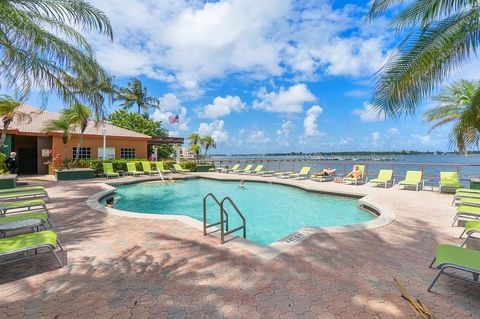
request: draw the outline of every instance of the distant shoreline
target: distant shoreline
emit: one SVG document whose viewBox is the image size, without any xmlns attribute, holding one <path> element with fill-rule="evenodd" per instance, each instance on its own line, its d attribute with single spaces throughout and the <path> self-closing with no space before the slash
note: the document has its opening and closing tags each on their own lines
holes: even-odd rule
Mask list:
<svg viewBox="0 0 480 319">
<path fill-rule="evenodd" d="M 428 151 L 424 152 L 416 151 L 380 151 L 376 152 L 362 151 L 354 151 L 352 152 L 316 152 L 308 153 L 300 152 L 278 153 L 259 153 L 237 154 L 211 154 L 208 156 L 212 158 L 217 157 L 228 157 L 232 156 L 239 157 L 260 156 L 264 157 L 285 156 L 346 156 L 378 156 L 401 155 L 464 155 L 457 152 L 443 152 L 439 151 L 433 152 Z M 480 154 L 480 151 L 472 151 L 466 155 L 476 155 Z"/>
</svg>

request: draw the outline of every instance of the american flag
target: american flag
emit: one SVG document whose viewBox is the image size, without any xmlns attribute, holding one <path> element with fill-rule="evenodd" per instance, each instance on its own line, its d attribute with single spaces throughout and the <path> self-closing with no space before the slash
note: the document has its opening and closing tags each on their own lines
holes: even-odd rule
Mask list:
<svg viewBox="0 0 480 319">
<path fill-rule="evenodd" d="M 168 117 L 169 123 L 179 123 L 179 116 L 178 114 L 176 115 L 172 115 Z"/>
</svg>

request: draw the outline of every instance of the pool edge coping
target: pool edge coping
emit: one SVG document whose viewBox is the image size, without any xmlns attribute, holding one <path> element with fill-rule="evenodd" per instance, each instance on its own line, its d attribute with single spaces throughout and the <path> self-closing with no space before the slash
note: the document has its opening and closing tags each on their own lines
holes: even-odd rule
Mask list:
<svg viewBox="0 0 480 319">
<path fill-rule="evenodd" d="M 286 252 L 312 235 L 320 233 L 343 233 L 373 229 L 385 226 L 393 222 L 397 218 L 393 210 L 375 201 L 373 196 L 354 192 L 348 193 L 333 190 L 328 192 L 308 187 L 304 185 L 291 183 L 292 179 L 287 183 L 282 180 L 266 180 L 263 178 L 258 180 L 254 179 L 250 181 L 269 183 L 299 188 L 303 190 L 322 194 L 352 197 L 358 198 L 359 204 L 374 210 L 379 215 L 374 219 L 369 221 L 351 225 L 341 226 L 331 226 L 323 227 L 305 226 L 294 232 L 266 246 L 262 246 L 254 242 L 235 235 L 228 236 L 227 243 L 247 251 L 260 258 L 268 261 Z M 96 193 L 92 195 L 86 200 L 86 204 L 92 209 L 100 212 L 123 217 L 147 219 L 168 220 L 174 220 L 185 224 L 203 232 L 203 223 L 200 221 L 185 215 L 158 215 L 126 211 L 104 206 L 99 201 L 111 193 L 115 192 L 116 188 L 107 182 L 99 184 L 104 190 Z M 122 181 L 112 180 L 112 184 L 122 185 L 152 181 L 160 181 L 160 178 L 141 178 Z M 177 177 L 174 179 L 197 178 L 211 179 L 221 181 L 230 181 L 241 180 L 238 178 L 229 179 L 217 178 L 213 176 L 206 177 L 202 175 L 192 175 L 194 174 L 183 177 Z M 299 239 L 288 243 L 285 241 L 297 235 Z M 220 234 L 214 231 L 207 234 L 220 238 Z"/>
</svg>

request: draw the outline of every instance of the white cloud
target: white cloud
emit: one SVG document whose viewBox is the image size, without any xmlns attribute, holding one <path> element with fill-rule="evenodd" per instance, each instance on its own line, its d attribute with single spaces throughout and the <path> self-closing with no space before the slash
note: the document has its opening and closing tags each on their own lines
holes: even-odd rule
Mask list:
<svg viewBox="0 0 480 319">
<path fill-rule="evenodd" d="M 378 142 L 380 140 L 381 136 L 379 132 L 373 132 L 371 135 L 371 137 L 373 141 L 374 142 Z"/>
<path fill-rule="evenodd" d="M 373 107 L 374 106 L 368 103 L 369 102 L 364 102 L 363 107 L 362 109 L 354 109 L 352 112 L 353 115 L 359 116 L 360 120 L 363 122 L 372 122 L 381 121 L 385 120 L 385 113 L 381 112 L 380 112 Z"/>
<path fill-rule="evenodd" d="M 396 128 L 391 128 L 387 130 L 387 133 L 391 135 L 394 135 L 399 134 L 400 131 Z"/>
<path fill-rule="evenodd" d="M 431 141 L 431 137 L 427 135 L 412 134 L 411 137 L 415 139 L 416 141 L 421 143 L 424 144 L 429 144 Z"/>
<path fill-rule="evenodd" d="M 261 130 L 251 130 L 248 137 L 248 141 L 252 144 L 257 144 L 255 145 L 261 144 L 265 144 L 269 143 L 271 139 L 270 138 L 266 132 L 267 131 Z"/>
<path fill-rule="evenodd" d="M 187 116 L 188 111 L 186 107 L 182 106 L 181 102 L 176 95 L 169 93 L 159 98 L 160 104 L 160 109 L 155 110 L 151 117 L 154 121 L 162 121 L 163 125 L 170 129 L 174 131 L 187 131 L 189 128 L 189 123 L 190 121 Z M 168 117 L 174 115 L 179 115 L 179 123 L 169 123 Z"/>
<path fill-rule="evenodd" d="M 347 145 L 352 141 L 354 140 L 351 138 L 340 138 L 340 140 L 338 144 L 343 146 Z"/>
<path fill-rule="evenodd" d="M 199 117 L 204 118 L 210 118 L 215 119 L 224 116 L 228 115 L 233 112 L 240 112 L 244 110 L 247 105 L 241 101 L 240 97 L 236 96 L 231 96 L 229 95 L 225 97 L 216 97 L 211 104 L 206 105 L 203 109 L 198 112 Z"/>
<path fill-rule="evenodd" d="M 199 125 L 198 131 L 200 135 L 205 136 L 210 136 L 219 144 L 224 142 L 228 140 L 229 137 L 227 132 L 224 128 L 224 121 L 222 120 L 214 120 L 214 121 L 208 124 L 203 122 Z"/>
<path fill-rule="evenodd" d="M 170 83 L 198 96 L 203 93 L 201 87 L 205 81 L 234 74 L 241 74 L 255 78 L 264 78 L 284 75 L 288 73 L 307 78 L 319 74 L 360 77 L 369 76 L 381 66 L 386 56 L 384 39 L 389 37 L 385 34 L 386 24 L 364 26 L 362 16 L 365 12 L 363 7 L 352 5 L 334 8 L 331 0 L 308 1 L 270 0 L 222 0 L 214 2 L 183 0 L 146 0 L 142 1 L 120 0 L 91 0 L 90 2 L 104 11 L 111 21 L 115 32 L 115 38 L 113 43 L 97 35 L 90 35 L 99 61 L 113 74 L 119 76 L 134 76 L 143 75 Z"/>
<path fill-rule="evenodd" d="M 316 97 L 313 95 L 305 84 L 297 84 L 286 89 L 282 87 L 278 92 L 271 92 L 267 93 L 265 88 L 261 88 L 257 93 L 258 99 L 253 102 L 253 107 L 257 109 L 262 109 L 270 112 L 293 113 L 298 113 L 303 111 L 304 103 L 316 101 Z"/>
<path fill-rule="evenodd" d="M 322 133 L 318 131 L 317 126 L 317 119 L 319 115 L 323 113 L 323 109 L 318 105 L 314 105 L 306 112 L 306 116 L 304 120 L 304 135 L 308 137 L 319 136 L 323 135 L 322 134 Z"/>
<path fill-rule="evenodd" d="M 290 142 L 288 141 L 291 131 L 292 130 L 294 126 L 292 122 L 292 121 L 287 120 L 289 121 L 283 121 L 281 127 L 276 131 L 277 139 L 276 138 L 277 142 L 280 146 L 289 146 Z"/>
</svg>

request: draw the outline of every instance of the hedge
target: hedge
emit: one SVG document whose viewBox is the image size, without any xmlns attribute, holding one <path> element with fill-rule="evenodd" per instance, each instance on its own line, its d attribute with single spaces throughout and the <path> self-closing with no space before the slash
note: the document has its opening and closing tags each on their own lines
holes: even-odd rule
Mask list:
<svg viewBox="0 0 480 319">
<path fill-rule="evenodd" d="M 144 159 L 126 159 L 100 160 L 90 160 L 80 159 L 74 164 L 72 160 L 69 160 L 62 163 L 62 168 L 89 168 L 93 169 L 96 175 L 102 174 L 103 170 L 103 163 L 112 163 L 114 171 L 122 170 L 126 171 L 127 167 L 126 162 L 134 162 L 136 166 L 137 170 L 142 171 L 143 169 L 141 163 L 143 161 L 148 161 Z M 187 169 L 194 172 L 197 165 L 197 162 L 193 161 L 184 161 L 180 163 L 182 168 Z M 173 169 L 173 165 L 177 162 L 173 160 L 163 160 L 164 168 L 167 169 Z M 213 169 L 214 167 L 213 163 L 200 163 L 203 165 L 211 165 Z M 156 167 L 154 163 L 151 163 L 152 167 Z"/>
</svg>

